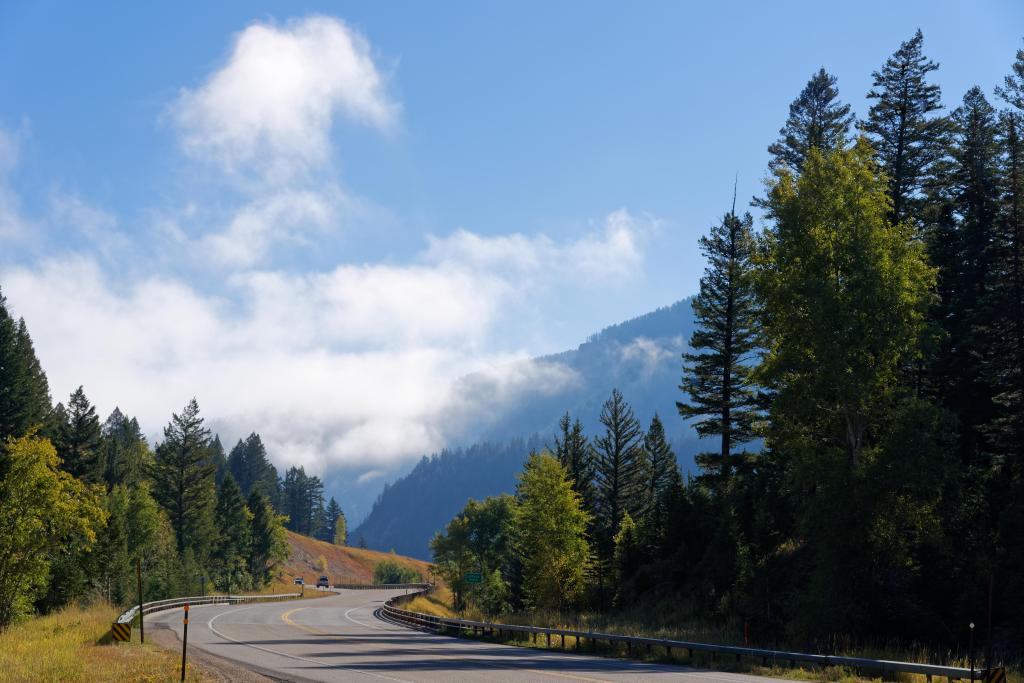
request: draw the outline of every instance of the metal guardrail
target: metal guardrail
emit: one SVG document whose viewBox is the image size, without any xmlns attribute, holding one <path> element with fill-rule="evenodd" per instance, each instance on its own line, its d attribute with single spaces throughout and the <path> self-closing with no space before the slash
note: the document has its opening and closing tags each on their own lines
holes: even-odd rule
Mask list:
<svg viewBox="0 0 1024 683">
<path fill-rule="evenodd" d="M 611 645 L 624 644 L 631 654 L 633 647 L 645 647 L 649 653 L 652 647 L 664 647 L 670 656 L 673 649 L 686 650 L 691 657 L 694 651 L 707 652 L 713 655 L 734 655 L 738 662 L 742 656 L 762 659 L 762 664 L 787 663 L 793 668 L 798 661 L 823 667 L 843 666 L 886 673 L 901 672 L 925 675 L 930 682 L 933 676 L 946 677 L 950 682 L 962 679 L 983 680 L 985 670 L 968 668 L 830 655 L 824 655 L 713 644 L 575 630 L 474 621 L 433 616 L 402 609 L 395 605 L 427 591 L 422 590 L 408 596 L 399 596 L 386 602 L 381 611 L 390 619 L 411 627 L 459 635 L 465 631 L 482 634 L 526 633 L 535 639 L 541 635 L 546 636 L 549 648 L 552 636 L 558 636 L 564 650 L 566 636 L 576 638 L 576 649 L 580 649 L 582 642 L 590 641 L 592 649 L 599 642 L 607 642 Z"/>
<path fill-rule="evenodd" d="M 331 588 L 337 589 L 354 590 L 367 590 L 378 589 L 382 590 L 401 589 L 419 589 L 422 591 L 429 589 L 430 584 L 422 583 L 396 584 L 354 584 L 332 584 Z"/>
<path fill-rule="evenodd" d="M 296 593 L 261 595 L 218 595 L 183 597 L 143 603 L 142 608 L 143 615 L 159 611 L 181 607 L 187 604 L 191 606 L 213 604 L 232 604 L 270 600 L 291 599 L 302 596 L 301 592 Z M 119 624 L 130 624 L 139 613 L 139 606 L 136 605 L 122 613 L 115 622 Z"/>
</svg>

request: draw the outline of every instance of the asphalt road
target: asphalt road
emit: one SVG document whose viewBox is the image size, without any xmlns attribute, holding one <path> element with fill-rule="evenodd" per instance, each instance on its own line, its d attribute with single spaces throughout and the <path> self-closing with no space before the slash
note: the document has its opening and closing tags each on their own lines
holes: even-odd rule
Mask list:
<svg viewBox="0 0 1024 683">
<path fill-rule="evenodd" d="M 382 621 L 374 615 L 385 600 L 401 591 L 351 590 L 324 599 L 241 605 L 214 605 L 191 607 L 188 637 L 188 645 L 281 680 L 318 682 L 369 681 L 425 682 L 430 681 L 615 681 L 686 681 L 690 683 L 764 683 L 765 679 L 751 676 L 492 644 L 420 632 Z M 182 636 L 182 610 L 172 610 L 147 616 L 147 625 L 165 624 Z"/>
</svg>

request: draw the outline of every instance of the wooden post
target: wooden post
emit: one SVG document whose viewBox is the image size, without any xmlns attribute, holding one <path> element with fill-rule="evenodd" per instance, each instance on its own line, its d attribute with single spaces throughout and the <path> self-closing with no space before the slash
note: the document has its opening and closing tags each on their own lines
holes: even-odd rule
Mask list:
<svg viewBox="0 0 1024 683">
<path fill-rule="evenodd" d="M 181 674 L 180 679 L 182 683 L 184 683 L 186 674 L 187 642 L 187 634 L 188 620 L 189 606 L 186 602 L 184 606 L 184 620 L 182 657 L 181 668 Z"/>
<path fill-rule="evenodd" d="M 143 593 L 141 573 L 141 558 L 137 558 L 137 581 L 138 593 L 139 615 L 140 636 L 141 644 L 145 642 L 144 634 Z"/>
</svg>

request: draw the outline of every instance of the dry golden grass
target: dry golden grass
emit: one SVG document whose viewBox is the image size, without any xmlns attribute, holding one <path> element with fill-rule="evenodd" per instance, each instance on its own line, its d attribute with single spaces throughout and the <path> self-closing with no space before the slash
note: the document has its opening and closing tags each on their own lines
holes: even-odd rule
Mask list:
<svg viewBox="0 0 1024 683">
<path fill-rule="evenodd" d="M 59 681 L 63 683 L 141 682 L 148 683 L 178 681 L 180 676 L 180 654 L 169 652 L 150 644 L 143 645 L 138 642 L 138 629 L 133 629 L 133 643 L 109 643 L 110 624 L 118 617 L 118 610 L 110 605 L 98 604 L 86 608 L 73 606 L 54 614 L 19 622 L 0 635 L 0 683 L 26 683 Z M 197 682 L 214 680 L 203 671 L 190 665 L 187 670 L 187 681 Z"/>
<path fill-rule="evenodd" d="M 339 546 L 290 532 L 288 532 L 288 540 L 290 548 L 290 557 L 280 568 L 280 576 L 288 586 L 296 575 L 306 578 L 307 584 L 314 584 L 317 577 L 322 573 L 316 564 L 321 556 L 327 561 L 328 568 L 326 572 L 332 583 L 372 583 L 374 570 L 380 561 L 391 560 L 403 566 L 411 568 L 420 573 L 425 581 L 428 577 L 430 564 L 424 561 L 389 553 L 345 546 Z"/>
<path fill-rule="evenodd" d="M 446 587 L 442 586 L 438 586 L 436 590 L 430 594 L 417 596 L 411 600 L 400 605 L 401 608 L 420 613 L 435 616 L 449 618 L 456 615 L 448 606 L 451 599 L 450 593 Z"/>
</svg>

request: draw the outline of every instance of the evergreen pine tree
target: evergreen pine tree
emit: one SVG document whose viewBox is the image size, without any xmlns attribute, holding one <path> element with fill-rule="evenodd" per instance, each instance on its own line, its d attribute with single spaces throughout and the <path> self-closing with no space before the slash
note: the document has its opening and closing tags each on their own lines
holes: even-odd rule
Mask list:
<svg viewBox="0 0 1024 683">
<path fill-rule="evenodd" d="M 215 466 L 215 483 L 219 488 L 224 478 L 229 473 L 227 460 L 224 449 L 218 434 L 215 434 L 210 443 L 209 450 L 211 463 Z"/>
<path fill-rule="evenodd" d="M 1002 206 L 998 244 L 999 262 L 993 284 L 996 307 L 1002 314 L 993 335 L 996 346 L 986 369 L 995 390 L 996 415 L 990 428 L 991 436 L 1001 451 L 1012 455 L 1017 476 L 1024 477 L 1024 49 L 1017 52 L 1011 75 L 1007 76 L 1003 88 L 997 88 L 997 94 L 1014 109 L 1003 112 L 1000 118 L 1000 141 L 1002 148 Z"/>
<path fill-rule="evenodd" d="M 24 319 L 19 319 L 16 334 L 16 354 L 20 362 L 22 379 L 20 387 L 16 393 L 21 406 L 24 422 L 30 426 L 42 424 L 51 409 L 51 400 L 47 378 L 35 353 L 33 344 Z M 0 305 L 2 305 L 2 297 L 0 297 Z"/>
<path fill-rule="evenodd" d="M 614 389 L 611 396 L 603 405 L 599 420 L 605 428 L 605 433 L 594 440 L 596 472 L 595 476 L 598 550 L 601 560 L 606 561 L 611 559 L 613 548 L 613 538 L 626 511 L 636 512 L 641 504 L 644 487 L 644 467 L 645 459 L 642 446 L 643 431 L 631 408 L 618 390 Z"/>
<path fill-rule="evenodd" d="M 333 542 L 336 535 L 337 525 L 338 519 L 343 516 L 341 507 L 332 495 L 324 511 L 324 522 L 322 527 L 318 533 L 318 538 L 329 542 Z"/>
<path fill-rule="evenodd" d="M 215 466 L 210 462 L 208 451 L 210 432 L 204 426 L 197 401 L 193 398 L 180 414 L 173 414 L 170 422 L 164 429 L 164 441 L 157 447 L 152 472 L 155 498 L 168 513 L 180 553 L 189 547 L 198 558 L 205 558 L 215 532 L 213 517 L 215 489 Z"/>
<path fill-rule="evenodd" d="M 720 436 L 720 447 L 718 453 L 702 453 L 697 462 L 706 469 L 728 476 L 735 447 L 753 438 L 753 424 L 757 416 L 757 396 L 753 375 L 752 362 L 758 347 L 757 307 L 753 276 L 755 246 L 752 231 L 752 219 L 749 213 L 739 219 L 734 208 L 698 242 L 708 264 L 700 282 L 700 293 L 692 300 L 697 326 L 690 340 L 691 352 L 684 354 L 684 374 L 679 388 L 691 397 L 689 403 L 677 402 L 677 408 L 684 418 L 695 419 L 694 427 L 701 437 Z"/>
<path fill-rule="evenodd" d="M 244 495 L 248 496 L 253 489 L 260 489 L 276 509 L 282 509 L 280 485 L 276 468 L 269 461 L 266 450 L 259 435 L 254 432 L 244 440 L 239 440 L 228 456 L 227 466 Z"/>
<path fill-rule="evenodd" d="M 288 548 L 287 538 L 280 518 L 275 514 L 266 497 L 260 490 L 254 490 L 249 496 L 247 504 L 251 517 L 250 530 L 251 540 L 248 559 L 250 575 L 258 588 L 271 580 L 275 567 L 287 556 Z"/>
<path fill-rule="evenodd" d="M 656 412 L 645 435 L 643 448 L 647 454 L 645 480 L 643 517 L 640 521 L 644 527 L 644 531 L 654 533 L 663 520 L 661 502 L 668 487 L 681 480 L 675 455 L 666 439 L 663 425 Z"/>
<path fill-rule="evenodd" d="M 942 275 L 948 280 L 948 303 L 940 319 L 946 331 L 946 343 L 937 361 L 938 385 L 942 388 L 944 403 L 959 417 L 962 455 L 971 462 L 988 450 L 984 433 L 994 416 L 992 392 L 985 378 L 984 366 L 994 351 L 993 325 L 1001 313 L 996 311 L 997 299 L 992 289 L 995 277 L 994 260 L 1000 210 L 999 179 L 999 155 L 995 112 L 980 89 L 975 86 L 965 95 L 962 106 L 956 109 L 951 116 L 954 138 L 950 171 L 947 179 L 953 231 L 948 235 L 953 251 L 952 258 L 944 264 L 949 270 Z"/>
<path fill-rule="evenodd" d="M 837 79 L 822 68 L 813 75 L 797 98 L 790 104 L 789 115 L 784 126 L 780 131 L 780 138 L 767 149 L 772 156 L 769 165 L 771 169 L 788 168 L 792 173 L 799 174 L 810 148 L 817 148 L 825 152 L 845 146 L 854 117 L 850 112 L 850 104 L 842 104 L 838 99 Z"/>
<path fill-rule="evenodd" d="M 116 407 L 101 428 L 103 443 L 103 458 L 105 465 L 105 479 L 109 489 L 118 484 L 125 484 L 131 487 L 137 485 L 146 475 L 146 469 L 152 465 L 152 456 L 137 420 L 128 418 Z"/>
<path fill-rule="evenodd" d="M 231 592 L 247 585 L 248 559 L 250 544 L 250 527 L 246 502 L 230 474 L 227 474 L 218 489 L 215 517 L 217 528 L 217 542 L 211 558 L 217 573 L 215 583 L 220 590 Z"/>
<path fill-rule="evenodd" d="M 867 121 L 861 127 L 869 136 L 888 178 L 891 205 L 890 220 L 895 223 L 910 219 L 918 226 L 922 222 L 920 192 L 931 176 L 934 165 L 943 155 L 946 121 L 942 117 L 929 115 L 942 108 L 940 86 L 926 82 L 929 74 L 940 66 L 922 55 L 923 35 L 919 29 L 911 39 L 902 43 L 900 47 L 873 76 L 873 86 L 866 97 L 877 101 L 870 108 Z"/>
<path fill-rule="evenodd" d="M 24 436 L 31 427 L 43 425 L 50 411 L 50 399 L 47 381 L 36 356 L 24 320 L 15 321 L 7 310 L 5 297 L 0 292 L 0 443 L 11 437 Z"/>
<path fill-rule="evenodd" d="M 580 494 L 585 509 L 592 512 L 594 504 L 594 481 L 595 471 L 594 454 L 583 431 L 583 426 L 579 419 L 573 423 L 568 412 L 559 420 L 560 435 L 556 435 L 554 455 L 566 470 L 576 492 Z"/>
<path fill-rule="evenodd" d="M 67 408 L 67 418 L 59 430 L 59 437 L 56 444 L 58 455 L 62 460 L 62 467 L 74 476 L 88 483 L 105 483 L 106 464 L 102 447 L 102 438 L 100 425 L 95 408 L 88 400 L 81 385 L 71 396 Z"/>
</svg>

